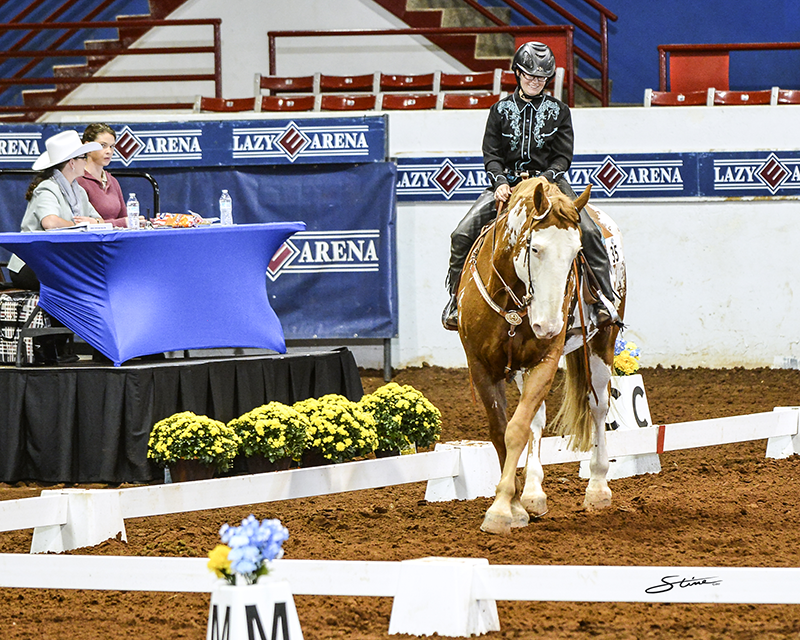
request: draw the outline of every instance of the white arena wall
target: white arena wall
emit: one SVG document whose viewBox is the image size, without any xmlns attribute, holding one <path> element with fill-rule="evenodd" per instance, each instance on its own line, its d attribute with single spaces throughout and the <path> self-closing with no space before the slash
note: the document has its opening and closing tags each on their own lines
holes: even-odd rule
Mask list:
<svg viewBox="0 0 800 640">
<path fill-rule="evenodd" d="M 800 204 L 794 198 L 722 199 L 612 199 L 595 202 L 618 222 L 624 236 L 629 288 L 625 338 L 641 345 L 643 366 L 746 367 L 771 366 L 776 356 L 800 356 L 797 327 L 800 320 L 800 303 L 794 299 L 793 290 L 800 285 L 800 268 L 791 249 L 800 239 Z M 728 151 L 797 150 L 800 140 L 789 133 L 795 130 L 800 107 L 783 105 L 772 107 L 709 107 L 573 109 L 577 154 Z M 468 207 L 468 203 L 438 204 L 399 204 L 400 334 L 393 359 L 395 366 L 430 364 L 461 366 L 466 365 L 457 336 L 440 328 L 439 315 L 446 300 L 443 283 L 448 256 L 448 235 Z M 432 155 L 447 151 L 478 155 L 486 114 L 391 114 L 390 119 L 390 153 Z"/>
</svg>

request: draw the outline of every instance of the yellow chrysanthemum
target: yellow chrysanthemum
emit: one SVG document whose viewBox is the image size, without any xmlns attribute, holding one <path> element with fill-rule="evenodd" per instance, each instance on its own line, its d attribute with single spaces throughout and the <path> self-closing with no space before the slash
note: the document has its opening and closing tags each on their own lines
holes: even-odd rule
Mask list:
<svg viewBox="0 0 800 640">
<path fill-rule="evenodd" d="M 228 556 L 231 550 L 227 545 L 220 544 L 210 551 L 208 555 L 209 557 L 208 568 L 213 571 L 218 577 L 223 578 L 230 573 L 231 562 L 228 560 Z"/>
</svg>

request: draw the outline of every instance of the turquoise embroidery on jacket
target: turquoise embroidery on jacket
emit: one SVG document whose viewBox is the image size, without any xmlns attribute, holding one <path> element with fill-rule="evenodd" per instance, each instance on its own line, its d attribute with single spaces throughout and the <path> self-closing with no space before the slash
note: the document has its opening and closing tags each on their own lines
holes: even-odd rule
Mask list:
<svg viewBox="0 0 800 640">
<path fill-rule="evenodd" d="M 551 132 L 543 135 L 542 131 L 548 119 L 557 120 L 560 110 L 558 103 L 545 99 L 542 103 L 537 111 L 535 121 L 533 135 L 537 148 L 542 148 L 547 138 L 558 132 L 558 127 L 554 128 Z"/>
<path fill-rule="evenodd" d="M 500 102 L 498 106 L 498 111 L 507 119 L 512 130 L 512 134 L 510 142 L 510 150 L 516 150 L 519 146 L 522 137 L 521 128 L 521 119 L 520 112 L 514 100 Z"/>
</svg>

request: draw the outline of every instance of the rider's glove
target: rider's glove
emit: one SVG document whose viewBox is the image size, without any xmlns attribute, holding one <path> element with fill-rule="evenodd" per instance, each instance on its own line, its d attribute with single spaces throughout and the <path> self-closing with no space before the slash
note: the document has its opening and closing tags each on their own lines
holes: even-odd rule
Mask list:
<svg viewBox="0 0 800 640">
<path fill-rule="evenodd" d="M 548 182 L 555 184 L 556 182 L 556 176 L 555 171 L 551 170 L 547 170 L 542 173 L 541 176 L 548 180 Z"/>
</svg>

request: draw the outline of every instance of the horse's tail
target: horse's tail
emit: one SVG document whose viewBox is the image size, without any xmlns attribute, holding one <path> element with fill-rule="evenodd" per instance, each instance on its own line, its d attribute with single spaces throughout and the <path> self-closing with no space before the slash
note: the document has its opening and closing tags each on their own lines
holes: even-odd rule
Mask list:
<svg viewBox="0 0 800 640">
<path fill-rule="evenodd" d="M 554 427 L 557 435 L 569 437 L 569 447 L 574 450 L 587 451 L 591 448 L 593 437 L 594 420 L 589 406 L 590 385 L 584 361 L 584 346 L 566 355 L 566 375 L 562 403 L 554 420 Z"/>
</svg>

